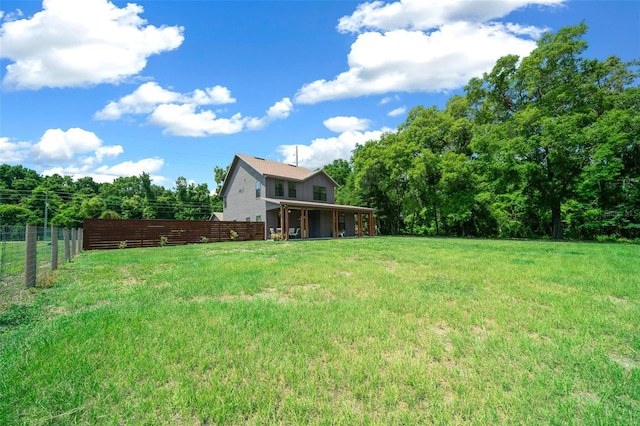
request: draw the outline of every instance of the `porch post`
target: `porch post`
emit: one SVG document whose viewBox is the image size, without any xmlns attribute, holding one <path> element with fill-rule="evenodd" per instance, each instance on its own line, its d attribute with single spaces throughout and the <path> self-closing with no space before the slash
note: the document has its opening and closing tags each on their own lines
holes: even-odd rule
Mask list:
<svg viewBox="0 0 640 426">
<path fill-rule="evenodd" d="M 358 227 L 358 231 L 357 236 L 360 237 L 363 235 L 362 229 L 363 223 L 362 212 L 358 212 L 357 215 Z"/>
<path fill-rule="evenodd" d="M 339 225 L 339 221 L 338 216 L 339 215 L 338 211 L 334 210 L 332 212 L 332 237 L 337 239 L 339 231 L 338 229 Z"/>
<path fill-rule="evenodd" d="M 289 212 L 288 207 L 289 206 L 285 205 L 283 206 L 284 210 L 284 225 L 285 225 L 282 230 L 284 239 L 287 240 L 289 239 Z"/>
<path fill-rule="evenodd" d="M 308 231 L 308 208 L 302 208 L 301 211 L 301 239 L 307 239 L 309 238 Z"/>
<path fill-rule="evenodd" d="M 374 220 L 374 216 L 373 212 L 370 212 L 369 215 L 369 236 L 373 237 L 375 235 L 375 231 L 374 226 L 375 228 Z"/>
<path fill-rule="evenodd" d="M 284 210 L 282 205 L 280 205 L 280 226 L 281 238 L 284 239 Z"/>
</svg>

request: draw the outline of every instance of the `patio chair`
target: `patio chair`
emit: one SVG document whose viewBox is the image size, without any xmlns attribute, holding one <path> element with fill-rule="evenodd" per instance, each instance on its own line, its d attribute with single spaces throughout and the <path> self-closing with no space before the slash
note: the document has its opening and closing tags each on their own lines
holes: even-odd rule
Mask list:
<svg viewBox="0 0 640 426">
<path fill-rule="evenodd" d="M 270 237 L 272 240 L 273 236 L 276 232 L 275 232 L 273 227 L 271 227 L 269 229 L 270 233 Z"/>
<path fill-rule="evenodd" d="M 289 228 L 289 237 L 294 239 L 299 238 L 300 234 L 300 228 Z"/>
</svg>

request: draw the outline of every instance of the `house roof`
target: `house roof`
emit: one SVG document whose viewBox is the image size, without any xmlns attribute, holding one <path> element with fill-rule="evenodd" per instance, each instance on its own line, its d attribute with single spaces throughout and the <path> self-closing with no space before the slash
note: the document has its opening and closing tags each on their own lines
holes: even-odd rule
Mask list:
<svg viewBox="0 0 640 426">
<path fill-rule="evenodd" d="M 340 186 L 325 171 L 321 170 L 313 171 L 304 167 L 277 162 L 243 154 L 236 154 L 231 165 L 228 176 L 231 175 L 231 171 L 236 167 L 238 160 L 241 160 L 262 175 L 266 177 L 280 178 L 288 180 L 302 182 L 317 174 L 324 174 L 336 187 Z M 227 185 L 227 179 L 224 180 L 220 193 L 223 194 Z"/>
<path fill-rule="evenodd" d="M 277 177 L 293 180 L 301 181 L 305 180 L 317 172 L 315 172 L 303 167 L 267 160 L 260 158 L 242 154 L 235 154 L 240 158 L 264 176 Z"/>
</svg>

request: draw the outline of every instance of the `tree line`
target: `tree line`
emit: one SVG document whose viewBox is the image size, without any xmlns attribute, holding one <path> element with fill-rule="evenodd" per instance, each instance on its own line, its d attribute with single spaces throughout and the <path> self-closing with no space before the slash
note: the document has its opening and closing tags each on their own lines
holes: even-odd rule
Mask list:
<svg viewBox="0 0 640 426">
<path fill-rule="evenodd" d="M 213 211 L 222 211 L 222 201 L 218 196 L 212 195 L 206 183 L 200 184 L 189 182 L 182 176 L 175 181 L 175 189 L 168 189 L 152 183 L 149 174 L 143 173 L 139 176 L 123 177 L 117 178 L 111 183 L 97 183 L 90 177 L 85 177 L 75 180 L 68 176 L 52 175 L 43 177 L 33 170 L 22 167 L 3 164 L 0 168 L 0 225 L 23 225 L 27 223 L 34 223 L 43 226 L 46 215 L 49 224 L 67 228 L 81 227 L 84 218 L 163 219 L 178 219 L 207 220 Z"/>
<path fill-rule="evenodd" d="M 491 71 L 468 82 L 462 95 L 451 96 L 444 109 L 419 106 L 411 110 L 396 132 L 384 134 L 381 139 L 357 146 L 349 162 L 340 159 L 323 168 L 341 185 L 336 198 L 339 203 L 362 205 L 377 208 L 382 233 L 481 237 L 577 239 L 623 238 L 640 239 L 640 97 L 638 61 L 626 63 L 616 56 L 601 60 L 585 58 L 587 25 L 581 24 L 543 35 L 531 55 L 521 58 L 512 54 L 499 59 Z"/>
<path fill-rule="evenodd" d="M 624 62 L 614 55 L 604 60 L 585 58 L 587 25 L 581 24 L 543 35 L 530 55 L 522 59 L 512 54 L 499 59 L 491 71 L 469 81 L 462 95 L 451 96 L 444 108 L 419 106 L 412 109 L 397 130 L 355 148 L 349 161 L 339 160 L 322 167 L 339 185 L 336 202 L 376 208 L 382 233 L 464 237 L 608 239 L 613 238 L 640 239 L 640 95 L 638 61 Z M 40 176 L 34 171 L 18 166 L 0 165 L 0 225 L 42 223 L 47 202 L 50 223 L 69 228 L 79 226 L 84 218 L 208 219 L 212 211 L 222 211 L 222 199 L 211 194 L 206 184 L 190 184 L 183 176 L 177 179 L 174 191 L 152 184 L 149 174 L 118 178 L 112 183 L 96 183 L 88 176 L 75 181 L 67 176 Z M 213 173 L 218 190 L 230 168 L 215 167 Z"/>
</svg>

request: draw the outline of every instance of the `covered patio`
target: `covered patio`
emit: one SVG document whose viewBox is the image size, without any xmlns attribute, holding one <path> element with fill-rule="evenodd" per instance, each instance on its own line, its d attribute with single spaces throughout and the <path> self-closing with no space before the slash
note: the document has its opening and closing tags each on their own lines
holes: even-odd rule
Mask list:
<svg viewBox="0 0 640 426">
<path fill-rule="evenodd" d="M 373 209 L 364 207 L 331 204 L 316 202 L 307 202 L 291 200 L 267 199 L 267 239 L 273 233 L 280 234 L 284 240 L 293 239 L 327 238 L 375 236 L 375 218 Z"/>
</svg>

